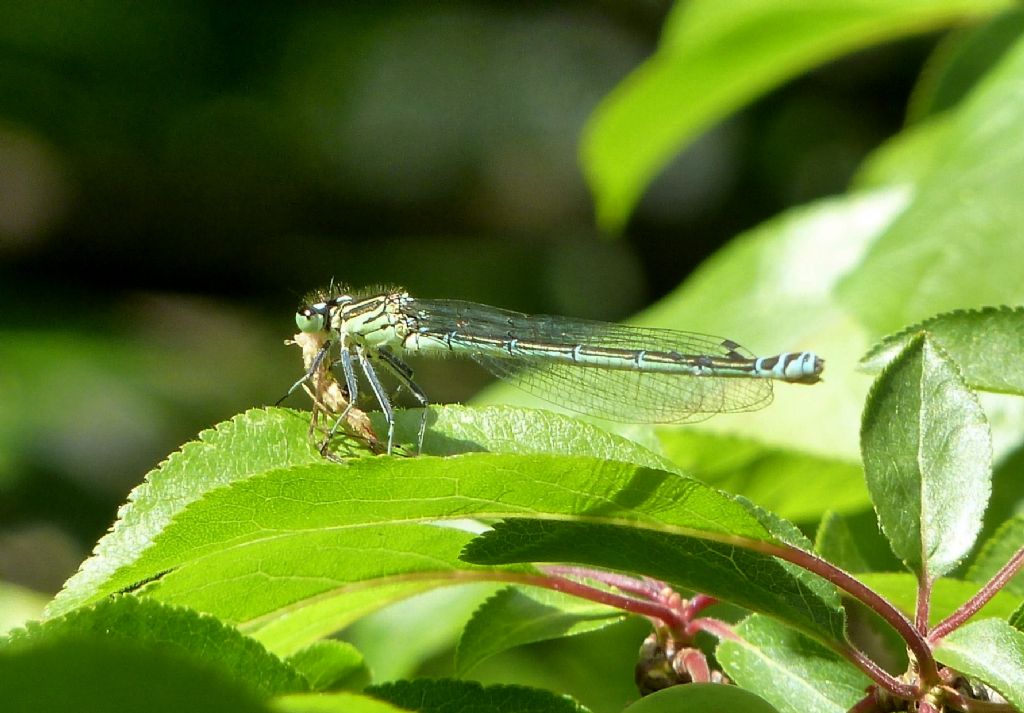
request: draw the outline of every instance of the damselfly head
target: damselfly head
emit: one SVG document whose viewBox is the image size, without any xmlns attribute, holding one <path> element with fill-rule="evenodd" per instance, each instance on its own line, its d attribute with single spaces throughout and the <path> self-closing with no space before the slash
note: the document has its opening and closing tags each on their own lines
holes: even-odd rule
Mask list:
<svg viewBox="0 0 1024 713">
<path fill-rule="evenodd" d="M 326 330 L 331 322 L 331 312 L 338 307 L 353 300 L 351 296 L 344 294 L 306 304 L 298 309 L 295 316 L 296 325 L 301 332 L 312 334 Z"/>
<path fill-rule="evenodd" d="M 322 302 L 315 304 L 306 306 L 301 308 L 296 312 L 295 319 L 296 324 L 299 330 L 304 333 L 316 333 L 324 330 L 329 318 L 327 312 L 328 308 L 327 303 Z"/>
</svg>

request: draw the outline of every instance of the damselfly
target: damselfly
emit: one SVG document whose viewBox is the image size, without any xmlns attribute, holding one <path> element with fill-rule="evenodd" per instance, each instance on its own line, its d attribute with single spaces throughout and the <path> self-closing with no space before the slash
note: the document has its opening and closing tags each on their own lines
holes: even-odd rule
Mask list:
<svg viewBox="0 0 1024 713">
<path fill-rule="evenodd" d="M 420 449 L 425 436 L 427 396 L 413 380 L 413 371 L 399 355 L 466 355 L 500 378 L 510 380 L 529 393 L 573 411 L 622 422 L 673 423 L 700 421 L 715 414 L 750 411 L 764 407 L 772 400 L 772 379 L 809 385 L 819 381 L 824 361 L 810 350 L 758 358 L 733 341 L 703 334 L 542 315 L 529 315 L 470 302 L 418 299 L 397 288 L 362 294 L 316 295 L 296 312 L 296 323 L 301 332 L 320 336 L 324 344 L 304 376 L 289 390 L 289 394 L 314 377 L 324 362 L 341 367 L 349 398 L 331 433 L 344 421 L 360 390 L 356 370 L 361 370 L 381 407 L 388 426 L 387 453 L 393 451 L 394 409 L 377 373 L 378 365 L 395 376 L 424 408 L 417 441 Z"/>
</svg>

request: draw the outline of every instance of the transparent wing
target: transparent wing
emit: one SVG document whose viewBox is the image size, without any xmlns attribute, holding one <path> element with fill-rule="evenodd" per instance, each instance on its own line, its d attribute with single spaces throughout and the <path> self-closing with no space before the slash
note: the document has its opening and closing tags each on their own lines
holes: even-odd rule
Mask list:
<svg viewBox="0 0 1024 713">
<path fill-rule="evenodd" d="M 403 307 L 422 326 L 433 332 L 456 330 L 461 334 L 490 337 L 502 336 L 539 341 L 561 345 L 585 344 L 589 346 L 601 346 L 662 351 L 676 351 L 683 354 L 729 357 L 755 358 L 753 354 L 730 340 L 711 335 L 674 330 L 638 327 L 622 324 L 549 315 L 531 315 L 464 301 L 410 299 Z"/>
<path fill-rule="evenodd" d="M 529 393 L 573 411 L 616 421 L 644 423 L 676 423 L 701 421 L 715 414 L 756 410 L 766 406 L 772 400 L 772 384 L 766 379 L 747 379 L 609 370 L 565 364 L 535 365 L 520 359 L 498 359 L 476 354 L 472 358 L 497 377 L 508 380 Z"/>
<path fill-rule="evenodd" d="M 765 406 L 772 400 L 772 383 L 765 379 L 677 374 L 603 368 L 547 361 L 529 354 L 516 352 L 500 356 L 472 352 L 470 356 L 494 375 L 511 382 L 531 394 L 567 409 L 617 421 L 657 423 L 693 422 L 705 419 L 715 414 L 756 410 Z M 455 329 L 459 335 L 510 338 L 561 346 L 582 346 L 670 352 L 687 355 L 737 359 L 753 358 L 752 354 L 730 340 L 703 334 L 542 315 L 528 315 L 466 302 L 439 300 L 414 300 L 419 326 L 440 333 Z"/>
</svg>

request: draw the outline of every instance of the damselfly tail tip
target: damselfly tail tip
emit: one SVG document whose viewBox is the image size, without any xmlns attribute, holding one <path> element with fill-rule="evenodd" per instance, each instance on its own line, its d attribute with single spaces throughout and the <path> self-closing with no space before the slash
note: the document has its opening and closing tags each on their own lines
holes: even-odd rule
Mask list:
<svg viewBox="0 0 1024 713">
<path fill-rule="evenodd" d="M 796 383 L 809 384 L 814 384 L 819 382 L 824 368 L 824 359 L 813 352 L 802 352 L 798 359 L 803 368 L 801 375 L 792 381 Z"/>
<path fill-rule="evenodd" d="M 824 367 L 824 360 L 814 352 L 805 351 L 803 352 L 788 352 L 779 354 L 775 356 L 759 358 L 754 361 L 754 373 L 759 376 L 785 381 L 790 383 L 813 384 L 818 382 Z"/>
</svg>

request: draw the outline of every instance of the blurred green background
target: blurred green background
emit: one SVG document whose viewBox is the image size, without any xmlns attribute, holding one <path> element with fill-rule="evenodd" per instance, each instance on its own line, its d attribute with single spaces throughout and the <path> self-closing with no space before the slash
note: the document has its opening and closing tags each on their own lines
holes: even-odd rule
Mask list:
<svg viewBox="0 0 1024 713">
<path fill-rule="evenodd" d="M 303 293 L 334 279 L 357 286 L 393 282 L 423 296 L 470 299 L 514 309 L 616 320 L 664 295 L 728 238 L 789 206 L 843 190 L 862 156 L 902 125 L 907 98 L 938 35 L 905 40 L 843 58 L 785 85 L 708 132 L 671 163 L 648 190 L 621 237 L 600 236 L 577 159 L 581 128 L 598 101 L 654 50 L 669 3 L 657 0 L 573 2 L 329 3 L 48 0 L 0 6 L 0 580 L 54 593 L 113 520 L 118 505 L 151 467 L 195 433 L 246 408 L 275 402 L 302 371 L 297 349 L 282 344 L 294 331 L 292 314 Z M 468 399 L 487 379 L 470 365 L 419 362 L 420 381 L 436 401 Z"/>
</svg>

